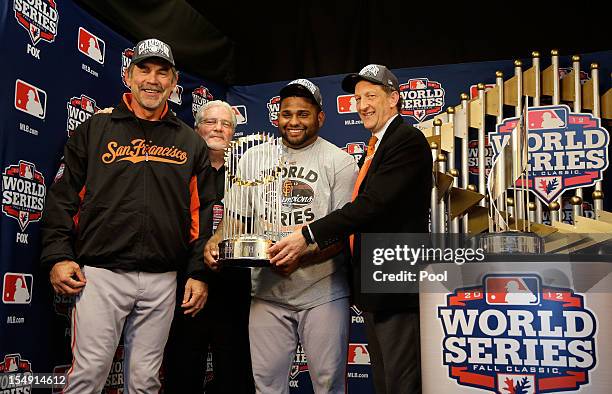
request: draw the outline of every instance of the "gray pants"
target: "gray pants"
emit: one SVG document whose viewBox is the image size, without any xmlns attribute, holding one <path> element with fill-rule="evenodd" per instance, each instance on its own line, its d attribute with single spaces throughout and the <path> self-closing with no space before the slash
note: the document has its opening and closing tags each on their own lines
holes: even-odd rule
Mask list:
<svg viewBox="0 0 612 394">
<path fill-rule="evenodd" d="M 176 272 L 157 273 L 114 271 L 89 266 L 82 268 L 88 282 L 78 297 L 72 315 L 72 342 L 73 362 L 68 374 L 67 384 L 64 394 L 99 394 L 103 388 L 108 375 L 116 348 L 124 330 L 124 394 L 158 393 L 160 387 L 159 372 L 174 310 L 176 287 Z"/>
<path fill-rule="evenodd" d="M 253 373 L 257 392 L 266 394 L 270 393 L 281 394 L 289 393 L 288 379 L 298 340 L 302 343 L 306 357 L 313 386 L 315 393 L 345 393 L 349 321 L 350 315 L 348 298 L 342 298 L 307 310 L 295 311 L 254 297 L 251 304 L 249 323 L 249 333 Z"/>
</svg>

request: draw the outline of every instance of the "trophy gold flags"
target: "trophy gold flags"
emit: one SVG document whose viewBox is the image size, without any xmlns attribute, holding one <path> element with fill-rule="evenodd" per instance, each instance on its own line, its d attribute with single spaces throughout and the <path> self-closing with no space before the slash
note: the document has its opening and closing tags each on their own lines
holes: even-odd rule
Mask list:
<svg viewBox="0 0 612 394">
<path fill-rule="evenodd" d="M 222 235 L 224 240 L 219 244 L 219 262 L 226 265 L 247 266 L 269 266 L 267 250 L 270 245 L 281 238 L 282 170 L 284 165 L 281 139 L 264 133 L 258 133 L 235 139 L 226 150 L 225 155 L 226 176 L 225 181 L 224 214 Z"/>
</svg>

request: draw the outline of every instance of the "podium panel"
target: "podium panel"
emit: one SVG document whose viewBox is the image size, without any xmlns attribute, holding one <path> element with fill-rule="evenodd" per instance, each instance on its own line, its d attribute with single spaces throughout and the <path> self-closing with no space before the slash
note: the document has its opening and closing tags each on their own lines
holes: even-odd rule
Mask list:
<svg viewBox="0 0 612 394">
<path fill-rule="evenodd" d="M 612 318 L 610 307 L 612 303 L 612 264 L 597 262 L 547 263 L 504 263 L 496 262 L 458 266 L 454 264 L 431 265 L 427 269 L 433 273 L 447 270 L 454 283 L 450 289 L 439 282 L 422 282 L 420 290 L 422 374 L 424 394 L 444 393 L 471 394 L 492 392 L 501 394 L 516 393 L 527 394 L 569 392 L 596 394 L 609 393 L 612 385 Z"/>
</svg>

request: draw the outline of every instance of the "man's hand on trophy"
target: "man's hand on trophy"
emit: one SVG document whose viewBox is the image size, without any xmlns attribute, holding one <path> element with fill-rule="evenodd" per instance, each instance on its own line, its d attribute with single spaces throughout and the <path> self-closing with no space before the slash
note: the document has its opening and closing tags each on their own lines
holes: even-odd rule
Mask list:
<svg viewBox="0 0 612 394">
<path fill-rule="evenodd" d="M 207 266 L 212 270 L 218 272 L 220 269 L 220 265 L 218 261 L 219 257 L 219 252 L 218 241 L 217 237 L 214 236 L 209 239 L 204 248 L 204 259 Z"/>
<path fill-rule="evenodd" d="M 272 264 L 272 270 L 277 273 L 284 276 L 290 276 L 293 272 L 297 270 L 301 264 L 302 259 L 300 257 L 296 258 L 296 259 L 281 263 L 276 264 Z"/>
<path fill-rule="evenodd" d="M 274 269 L 284 274 L 289 275 L 298 268 L 301 256 L 304 254 L 307 248 L 307 244 L 302 234 L 301 229 L 299 229 L 277 242 L 267 250 L 270 256 L 270 262 Z"/>
</svg>

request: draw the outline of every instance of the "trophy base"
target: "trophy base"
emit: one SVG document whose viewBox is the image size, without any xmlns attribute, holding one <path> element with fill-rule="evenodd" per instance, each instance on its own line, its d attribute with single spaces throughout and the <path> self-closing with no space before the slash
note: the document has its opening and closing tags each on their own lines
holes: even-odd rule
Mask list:
<svg viewBox="0 0 612 394">
<path fill-rule="evenodd" d="M 544 246 L 543 239 L 535 233 L 517 232 L 512 232 L 509 231 L 505 232 L 480 234 L 477 238 L 479 247 L 483 249 L 485 253 L 490 254 L 540 254 L 544 252 Z"/>
<path fill-rule="evenodd" d="M 272 244 L 271 240 L 265 238 L 253 236 L 244 236 L 239 238 L 223 240 L 219 245 L 219 263 L 224 266 L 251 267 L 265 267 L 270 266 L 270 262 L 267 251 Z"/>
</svg>

